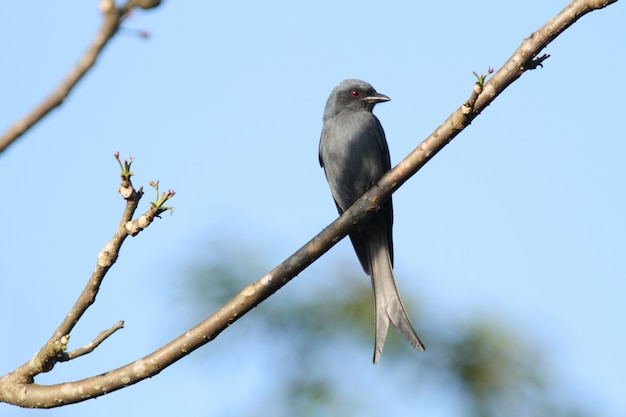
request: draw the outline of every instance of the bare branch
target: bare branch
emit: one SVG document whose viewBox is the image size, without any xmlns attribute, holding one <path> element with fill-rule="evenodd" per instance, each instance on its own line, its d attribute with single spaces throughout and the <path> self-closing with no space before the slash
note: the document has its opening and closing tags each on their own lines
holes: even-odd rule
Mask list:
<svg viewBox="0 0 626 417">
<path fill-rule="evenodd" d="M 105 246 L 97 257 L 97 265 L 85 288 L 64 320 L 50 338 L 49 343 L 68 335 L 88 308 L 94 303 L 101 284 L 106 274 L 116 261 L 121 247 L 125 239 L 129 236 L 135 236 L 151 224 L 156 217 L 170 208 L 162 206 L 164 202 L 174 196 L 175 192 L 171 190 L 166 193 L 159 199 L 157 190 L 157 199 L 146 212 L 134 221 L 133 216 L 143 195 L 143 189 L 135 190 L 130 178 L 134 175 L 130 170 L 133 160 L 121 162 L 119 158 L 119 153 L 115 153 L 115 157 L 121 167 L 121 186 L 117 189 L 127 202 L 119 225 L 113 237 Z"/>
<path fill-rule="evenodd" d="M 473 92 L 471 97 L 410 154 L 388 173 L 340 217 L 283 262 L 260 279 L 246 287 L 210 317 L 161 348 L 141 359 L 101 375 L 77 381 L 48 386 L 33 384 L 33 367 L 28 364 L 0 379 L 0 400 L 24 407 L 50 408 L 98 397 L 136 383 L 157 374 L 162 370 L 215 338 L 233 323 L 257 305 L 269 297 L 326 252 L 349 233 L 352 228 L 376 212 L 384 201 L 466 127 L 509 85 L 526 71 L 536 67 L 538 55 L 547 45 L 568 27 L 585 14 L 613 3 L 618 0 L 575 0 L 554 18 L 523 42 L 501 69 L 494 74 L 489 81 Z M 63 336 L 69 332 L 80 316 L 82 303 L 93 302 L 89 297 L 95 297 L 95 292 L 86 289 L 80 300 L 44 348 L 50 352 L 44 358 L 54 357 L 64 350 L 67 338 Z M 122 230 L 123 221 L 111 244 L 104 248 L 102 259 L 114 261 L 125 234 Z M 97 268 L 109 268 L 112 262 L 103 262 L 101 267 L 100 256 Z M 87 287 L 100 285 L 91 284 Z"/>
<path fill-rule="evenodd" d="M 50 341 L 57 340 L 65 335 L 68 335 L 88 308 L 94 303 L 101 284 L 106 274 L 116 261 L 121 247 L 124 241 L 130 234 L 127 228 L 127 224 L 133 222 L 132 218 L 143 195 L 142 189 L 135 191 L 130 180 L 130 175 L 125 175 L 123 171 L 122 176 L 122 184 L 119 189 L 120 193 L 125 197 L 126 205 L 120 223 L 113 237 L 104 247 L 98 256 L 96 267 L 83 291 L 76 302 L 63 321 L 51 336 Z M 149 208 L 148 213 L 154 212 L 153 208 Z"/>
<path fill-rule="evenodd" d="M 80 348 L 67 353 L 63 357 L 58 360 L 59 362 L 71 360 L 91 352 L 116 331 L 123 328 L 124 322 L 120 319 L 115 325 L 110 328 L 99 333 L 97 337 L 91 342 L 84 346 Z"/>
<path fill-rule="evenodd" d="M 121 23 L 134 6 L 146 9 L 158 6 L 160 1 L 151 0 L 131 1 L 117 8 L 111 0 L 102 0 L 100 8 L 104 18 L 100 29 L 93 39 L 88 49 L 61 83 L 53 90 L 51 94 L 38 105 L 27 115 L 10 126 L 0 138 L 0 154 L 55 108 L 61 105 L 76 85 L 93 66 L 110 39 L 117 33 Z"/>
<path fill-rule="evenodd" d="M 101 284 L 106 274 L 116 261 L 121 247 L 125 239 L 129 236 L 135 236 L 151 224 L 154 218 L 169 208 L 162 205 L 176 193 L 171 190 L 159 197 L 157 192 L 157 200 L 151 204 L 150 209 L 135 221 L 133 217 L 143 193 L 142 189 L 135 190 L 130 179 L 134 175 L 130 170 L 132 159 L 123 163 L 119 160 L 119 154 L 115 153 L 115 157 L 120 165 L 121 171 L 121 185 L 118 190 L 127 202 L 121 220 L 113 237 L 105 246 L 98 256 L 96 267 L 82 293 L 63 321 L 43 347 L 34 355 L 32 359 L 14 371 L 0 379 L 0 401 L 12 402 L 5 398 L 12 398 L 17 389 L 15 383 L 32 384 L 36 375 L 52 370 L 56 363 L 70 360 L 89 353 L 99 346 L 104 340 L 123 327 L 123 321 L 119 321 L 111 328 L 102 332 L 90 343 L 83 347 L 67 353 L 66 351 L 71 331 L 89 307 L 94 303 Z M 37 407 L 39 405 L 26 405 Z"/>
</svg>

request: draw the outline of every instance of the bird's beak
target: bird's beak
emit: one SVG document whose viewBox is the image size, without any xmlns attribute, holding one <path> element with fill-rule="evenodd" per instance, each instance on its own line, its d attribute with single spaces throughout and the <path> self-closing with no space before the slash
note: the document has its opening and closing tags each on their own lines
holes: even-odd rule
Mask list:
<svg viewBox="0 0 626 417">
<path fill-rule="evenodd" d="M 382 102 L 390 101 L 391 99 L 387 96 L 379 93 L 375 93 L 375 94 L 365 97 L 366 98 L 362 99 L 368 103 L 374 104 Z"/>
</svg>

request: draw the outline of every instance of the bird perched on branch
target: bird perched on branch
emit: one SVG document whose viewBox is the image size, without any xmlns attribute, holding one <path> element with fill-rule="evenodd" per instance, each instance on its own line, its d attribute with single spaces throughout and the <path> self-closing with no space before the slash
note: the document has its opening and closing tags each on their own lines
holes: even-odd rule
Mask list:
<svg viewBox="0 0 626 417">
<path fill-rule="evenodd" d="M 386 96 L 379 93 L 369 84 L 360 80 L 345 80 L 331 91 L 323 115 L 323 126 L 319 149 L 319 161 L 323 168 L 339 213 L 343 213 L 386 173 L 391 167 L 389 151 L 382 125 L 372 111 L 376 104 L 391 100 Z M 375 345 L 373 362 L 377 363 L 382 353 L 390 321 L 413 346 L 420 351 L 425 349 L 411 324 L 398 292 L 393 275 L 393 251 L 392 232 L 393 214 L 391 196 L 370 219 L 358 225 L 349 235 L 356 253 L 365 272 L 371 276 L 375 306 Z"/>
</svg>

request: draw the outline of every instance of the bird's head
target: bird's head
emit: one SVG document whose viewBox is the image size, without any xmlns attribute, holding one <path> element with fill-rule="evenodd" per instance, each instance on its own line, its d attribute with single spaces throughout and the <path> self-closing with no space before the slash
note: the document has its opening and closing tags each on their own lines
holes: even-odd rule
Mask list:
<svg viewBox="0 0 626 417">
<path fill-rule="evenodd" d="M 327 102 L 324 114 L 324 120 L 325 120 L 343 111 L 367 111 L 371 112 L 376 104 L 391 100 L 388 96 L 378 93 L 370 84 L 364 81 L 352 79 L 348 79 L 339 84 L 331 93 Z"/>
</svg>

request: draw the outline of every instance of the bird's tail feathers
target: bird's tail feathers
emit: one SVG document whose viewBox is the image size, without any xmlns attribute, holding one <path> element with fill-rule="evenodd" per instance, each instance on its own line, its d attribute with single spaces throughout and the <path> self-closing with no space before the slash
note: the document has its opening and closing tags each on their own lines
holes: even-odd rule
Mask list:
<svg viewBox="0 0 626 417">
<path fill-rule="evenodd" d="M 383 350 L 390 322 L 395 326 L 402 335 L 412 346 L 421 351 L 426 350 L 418 336 L 411 323 L 403 304 L 396 286 L 394 278 L 393 271 L 388 251 L 384 248 L 379 247 L 370 252 L 372 256 L 371 276 L 375 302 L 375 348 L 373 362 L 377 363 Z"/>
</svg>

